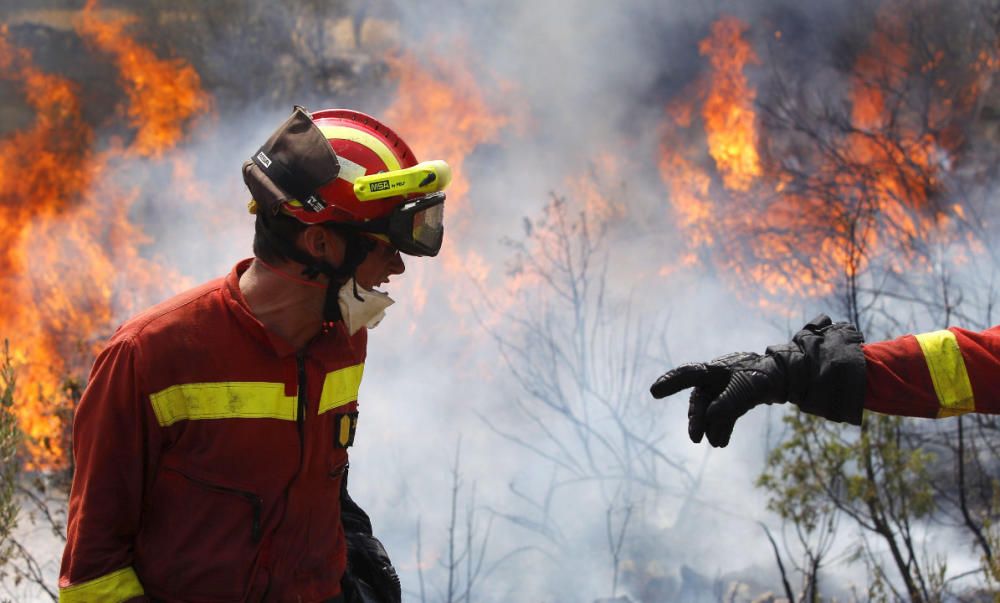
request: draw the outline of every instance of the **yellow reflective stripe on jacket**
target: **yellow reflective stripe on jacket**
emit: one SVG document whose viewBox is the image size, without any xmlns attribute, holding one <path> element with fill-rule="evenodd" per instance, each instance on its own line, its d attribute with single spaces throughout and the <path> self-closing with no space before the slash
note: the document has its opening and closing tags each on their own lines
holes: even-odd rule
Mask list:
<svg viewBox="0 0 1000 603">
<path fill-rule="evenodd" d="M 217 382 L 213 383 L 196 383 L 175 385 L 150 395 L 153 409 L 160 426 L 168 426 L 182 420 L 242 418 L 267 418 L 295 421 L 298 403 L 297 396 L 285 396 L 285 384 L 264 382 Z M 326 373 L 317 414 L 345 405 L 357 399 L 364 367 L 363 363 Z"/>
<path fill-rule="evenodd" d="M 143 595 L 144 591 L 132 567 L 127 567 L 92 580 L 60 589 L 59 598 L 59 603 L 117 603 Z"/>
<path fill-rule="evenodd" d="M 364 368 L 364 363 L 359 364 L 328 373 L 325 378 L 318 413 L 322 414 L 327 411 L 347 404 L 357 399 Z"/>
<path fill-rule="evenodd" d="M 160 426 L 168 426 L 182 420 L 237 418 L 268 418 L 295 421 L 297 409 L 297 397 L 285 395 L 285 383 L 251 382 L 218 382 L 214 383 L 196 383 L 175 385 L 149 396 Z"/>
<path fill-rule="evenodd" d="M 927 363 L 931 378 L 941 407 L 937 416 L 944 417 L 975 411 L 973 391 L 962 354 L 954 333 L 948 330 L 941 330 L 916 336 Z"/>
</svg>

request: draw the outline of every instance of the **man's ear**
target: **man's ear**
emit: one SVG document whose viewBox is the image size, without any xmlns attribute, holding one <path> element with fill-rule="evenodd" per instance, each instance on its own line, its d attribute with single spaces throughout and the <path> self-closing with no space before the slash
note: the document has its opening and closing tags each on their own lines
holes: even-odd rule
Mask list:
<svg viewBox="0 0 1000 603">
<path fill-rule="evenodd" d="M 322 227 L 311 225 L 304 229 L 299 236 L 299 243 L 303 250 L 309 255 L 313 257 L 321 257 L 325 255 L 326 247 L 326 242 Z"/>
<path fill-rule="evenodd" d="M 319 225 L 311 225 L 301 232 L 299 239 L 300 245 L 305 252 L 315 258 L 322 259 L 335 266 L 340 265 L 343 261 L 345 250 L 345 242 L 339 234 L 332 230 Z"/>
</svg>

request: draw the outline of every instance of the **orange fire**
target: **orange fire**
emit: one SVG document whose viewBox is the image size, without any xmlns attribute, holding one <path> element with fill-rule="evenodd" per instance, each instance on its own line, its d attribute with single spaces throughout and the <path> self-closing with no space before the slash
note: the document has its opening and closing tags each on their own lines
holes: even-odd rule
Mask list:
<svg viewBox="0 0 1000 603">
<path fill-rule="evenodd" d="M 140 45 L 124 32 L 129 22 L 126 18 L 103 21 L 96 16 L 97 0 L 89 0 L 77 24 L 77 31 L 83 39 L 100 51 L 111 55 L 115 61 L 128 101 L 126 112 L 131 126 L 137 131 L 130 150 L 143 156 L 160 157 L 164 151 L 176 145 L 183 136 L 188 120 L 209 108 L 209 98 L 202 90 L 198 73 L 181 59 L 160 59 L 149 49 Z"/>
<path fill-rule="evenodd" d="M 749 43 L 742 38 L 747 26 L 733 17 L 725 17 L 712 24 L 711 35 L 699 43 L 700 54 L 708 57 L 712 73 L 707 97 L 702 107 L 702 113 L 710 154 L 715 161 L 725 186 L 730 190 L 746 191 L 761 174 L 760 160 L 757 151 L 756 116 L 752 106 L 757 93 L 749 84 L 744 72 L 746 64 L 759 62 Z"/>
<path fill-rule="evenodd" d="M 397 99 L 386 111 L 386 120 L 397 127 L 412 148 L 420 149 L 422 156 L 442 158 L 449 162 L 455 174 L 455 178 L 448 190 L 450 220 L 461 219 L 469 202 L 466 198 L 468 184 L 462 168 L 465 158 L 479 145 L 495 141 L 500 131 L 510 123 L 510 116 L 496 110 L 487 99 L 470 66 L 454 57 L 447 59 L 437 56 L 421 56 L 409 53 L 389 58 L 391 76 L 398 82 Z"/>
<path fill-rule="evenodd" d="M 94 150 L 95 132 L 83 118 L 76 84 L 64 78 L 43 72 L 34 65 L 29 52 L 9 44 L 6 30 L 0 30 L 0 77 L 18 85 L 35 119 L 0 139 L 0 234 L 6 242 L 0 254 L 0 285 L 6 293 L 0 300 L 0 336 L 10 341 L 11 359 L 18 377 L 14 409 L 26 441 L 28 469 L 60 468 L 67 460 L 65 437 L 79 383 L 103 342 L 120 319 L 188 284 L 178 273 L 143 257 L 141 251 L 148 238 L 128 216 L 136 194 L 116 187 L 111 176 L 118 162 L 130 155 L 157 156 L 179 141 L 183 125 L 195 109 L 203 107 L 205 98 L 187 65 L 161 61 L 123 34 L 119 25 L 101 24 L 93 19 L 93 3 L 82 13 L 80 35 L 93 36 L 98 46 L 117 57 L 129 101 L 124 110 L 138 130 L 132 146 L 114 143 L 104 150 Z M 132 59 L 153 67 L 154 76 L 143 82 L 133 82 Z"/>
<path fill-rule="evenodd" d="M 6 293 L 0 301 L 0 330 L 5 338 L 13 338 L 11 353 L 20 381 L 15 409 L 33 457 L 46 461 L 62 457 L 61 426 L 57 409 L 66 407 L 68 401 L 61 380 L 66 373 L 63 352 L 72 352 L 73 344 L 64 349 L 67 320 L 52 311 L 67 303 L 63 291 L 57 298 L 36 295 L 46 285 L 26 276 L 48 259 L 36 240 L 38 225 L 60 222 L 71 224 L 78 194 L 87 188 L 102 169 L 91 159 L 90 150 L 93 135 L 80 119 L 80 109 L 74 86 L 67 80 L 38 71 L 31 63 L 29 53 L 10 45 L 5 30 L 0 35 L 0 77 L 21 83 L 26 101 L 37 112 L 35 122 L 0 141 L 0 159 L 5 167 L 0 173 L 0 227 L 5 244 L 0 252 L 0 284 Z M 59 275 L 50 273 L 46 276 L 56 280 Z"/>
<path fill-rule="evenodd" d="M 455 53 L 465 59 L 445 58 L 429 53 L 420 57 L 409 52 L 389 58 L 391 74 L 398 83 L 396 101 L 387 109 L 385 118 L 420 155 L 420 159 L 439 158 L 447 160 L 456 176 L 447 191 L 448 203 L 446 222 L 447 233 L 445 244 L 436 261 L 442 262 L 452 281 L 448 289 L 453 291 L 450 302 L 455 309 L 468 310 L 467 295 L 454 288 L 454 284 L 471 276 L 477 282 L 483 282 L 490 272 L 489 263 L 466 246 L 470 215 L 475 207 L 475 200 L 467 198 L 469 187 L 463 167 L 465 158 L 480 145 L 497 141 L 500 131 L 512 123 L 512 116 L 493 107 L 467 61 L 471 53 Z M 419 300 L 426 301 L 427 282 L 415 285 L 422 294 Z M 420 262 L 413 262 L 414 268 L 421 270 Z"/>
<path fill-rule="evenodd" d="M 660 173 L 667 186 L 678 225 L 687 236 L 691 251 L 706 255 L 726 273 L 764 296 L 756 302 L 766 307 L 786 295 L 813 297 L 829 295 L 864 271 L 878 254 L 885 254 L 893 270 L 929 269 L 928 262 L 918 254 L 907 252 L 912 241 L 926 236 L 947 237 L 948 213 L 961 214 L 961 203 L 935 207 L 932 201 L 940 187 L 942 164 L 957 145 L 946 126 L 953 113 L 967 108 L 941 94 L 923 115 L 913 113 L 901 102 L 915 60 L 903 27 L 895 26 L 894 15 L 884 11 L 867 49 L 854 64 L 849 114 L 836 133 L 824 133 L 823 144 L 801 145 L 788 152 L 788 140 L 767 139 L 759 129 L 753 105 L 756 93 L 744 74 L 748 65 L 759 61 L 744 36 L 747 26 L 728 16 L 718 20 L 698 48 L 708 61 L 707 79 L 695 83 L 667 108 L 662 137 Z M 933 76 L 944 57 L 939 51 L 925 60 L 919 71 Z M 676 267 L 663 267 L 662 274 L 671 274 Z"/>
</svg>

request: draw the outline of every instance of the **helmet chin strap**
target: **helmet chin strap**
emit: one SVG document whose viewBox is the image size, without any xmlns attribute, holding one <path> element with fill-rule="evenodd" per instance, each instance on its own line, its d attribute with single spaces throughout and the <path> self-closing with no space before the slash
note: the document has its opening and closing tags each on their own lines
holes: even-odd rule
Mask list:
<svg viewBox="0 0 1000 603">
<path fill-rule="evenodd" d="M 345 240 L 344 260 L 339 266 L 335 266 L 324 260 L 313 257 L 301 250 L 292 243 L 274 235 L 266 223 L 265 212 L 258 212 L 255 224 L 255 231 L 263 237 L 289 259 L 304 266 L 302 274 L 308 282 L 313 282 L 320 273 L 328 278 L 323 308 L 323 323 L 331 323 L 342 321 L 342 316 L 338 300 L 340 287 L 348 280 L 353 278 L 356 270 L 375 246 L 374 242 L 348 228 L 338 228 L 337 231 Z M 354 284 L 354 295 L 360 300 L 355 279 Z"/>
</svg>

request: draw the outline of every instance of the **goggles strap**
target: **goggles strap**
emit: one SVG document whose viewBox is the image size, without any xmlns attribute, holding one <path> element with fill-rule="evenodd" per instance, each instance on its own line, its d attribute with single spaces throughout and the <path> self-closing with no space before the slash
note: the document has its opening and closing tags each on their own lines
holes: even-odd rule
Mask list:
<svg viewBox="0 0 1000 603">
<path fill-rule="evenodd" d="M 390 220 L 388 217 L 381 217 L 368 220 L 364 222 L 354 222 L 348 223 L 352 228 L 359 231 L 376 234 L 388 235 Z"/>
</svg>

